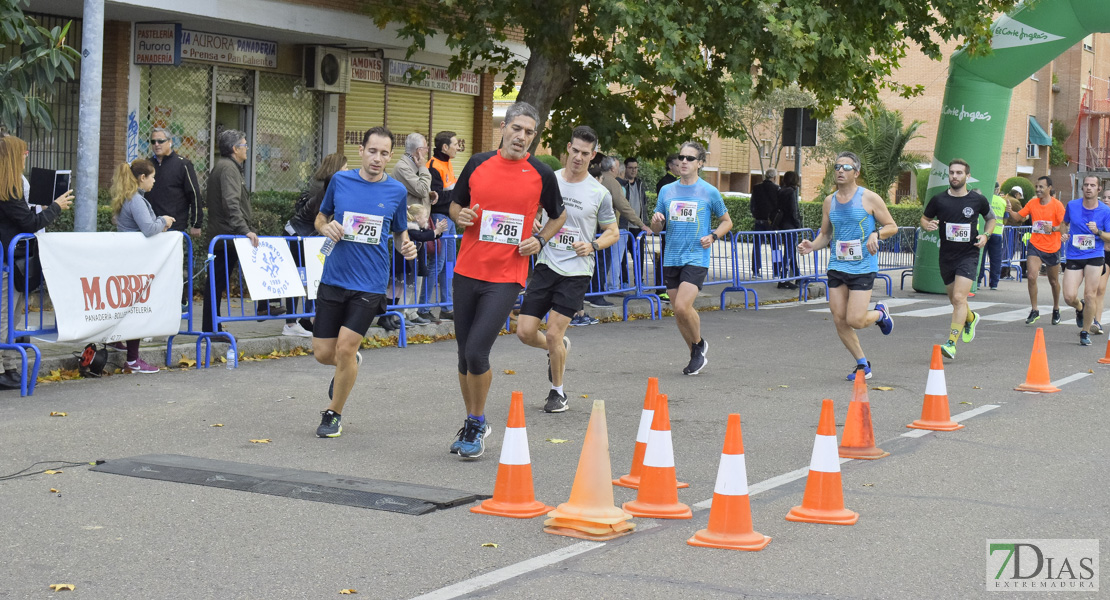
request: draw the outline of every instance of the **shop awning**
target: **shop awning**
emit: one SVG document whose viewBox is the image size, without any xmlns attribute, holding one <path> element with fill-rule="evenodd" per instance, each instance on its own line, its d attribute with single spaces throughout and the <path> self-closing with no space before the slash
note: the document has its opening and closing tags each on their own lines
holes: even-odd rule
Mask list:
<svg viewBox="0 0 1110 600">
<path fill-rule="evenodd" d="M 1028 134 L 1029 144 L 1041 146 L 1052 146 L 1052 139 L 1039 124 L 1034 116 L 1029 116 L 1029 132 Z"/>
</svg>

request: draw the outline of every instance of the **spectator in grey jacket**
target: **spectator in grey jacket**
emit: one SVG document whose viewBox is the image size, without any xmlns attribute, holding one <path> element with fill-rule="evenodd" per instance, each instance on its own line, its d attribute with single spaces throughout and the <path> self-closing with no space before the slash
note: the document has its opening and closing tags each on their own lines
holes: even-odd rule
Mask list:
<svg viewBox="0 0 1110 600">
<path fill-rule="evenodd" d="M 249 195 L 242 171 L 249 147 L 242 131 L 227 129 L 218 134 L 217 143 L 220 156 L 209 174 L 207 185 L 208 231 L 210 238 L 220 235 L 245 235 L 254 247 L 258 246 L 258 237 L 251 227 L 252 216 Z M 209 285 L 214 287 L 215 294 L 207 294 L 207 301 L 202 320 L 202 331 L 212 332 L 213 315 L 219 316 L 221 300 L 227 289 L 228 275 L 238 262 L 235 246 L 229 241 L 215 245 L 213 262 L 215 281 L 209 281 Z M 263 302 L 256 306 L 256 312 L 266 313 L 268 306 Z M 275 314 L 284 314 L 284 308 L 271 308 Z"/>
<path fill-rule="evenodd" d="M 170 228 L 175 221 L 174 217 L 168 216 L 157 217 L 151 205 L 144 195 L 153 187 L 155 180 L 155 166 L 147 159 L 137 159 L 130 164 L 122 163 L 116 168 L 111 187 L 111 206 L 117 229 L 121 232 L 140 232 L 147 237 L 153 236 Z M 157 373 L 160 369 L 142 360 L 139 355 L 140 339 L 126 341 L 126 368 L 133 373 Z"/>
</svg>

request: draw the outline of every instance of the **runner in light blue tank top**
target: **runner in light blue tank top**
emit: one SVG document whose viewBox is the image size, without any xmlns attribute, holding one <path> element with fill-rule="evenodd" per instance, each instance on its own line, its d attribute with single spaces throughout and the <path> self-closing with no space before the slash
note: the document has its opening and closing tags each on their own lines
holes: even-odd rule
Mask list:
<svg viewBox="0 0 1110 600">
<path fill-rule="evenodd" d="M 848 203 L 842 204 L 834 196 L 829 214 L 829 219 L 833 229 L 830 260 L 828 269 L 854 274 L 876 273 L 878 269 L 878 257 L 868 251 L 866 241 L 868 237 L 875 229 L 875 217 L 863 207 L 863 194 L 868 191 L 862 187 L 858 187 Z"/>
<path fill-rule="evenodd" d="M 829 307 L 839 338 L 856 361 L 856 367 L 846 378 L 853 382 L 858 375 L 868 379 L 872 378 L 871 364 L 865 357 L 856 331 L 877 324 L 885 336 L 893 330 L 893 321 L 884 303 L 876 303 L 874 309 L 868 309 L 878 268 L 878 249 L 880 240 L 897 234 L 898 230 L 883 199 L 873 192 L 857 185 L 856 181 L 861 167 L 858 156 L 850 152 L 841 152 L 833 165 L 837 190 L 823 201 L 821 229 L 815 239 L 802 241 L 798 246 L 799 254 L 804 255 L 827 247 L 831 253 L 825 277 L 828 288 Z"/>
</svg>

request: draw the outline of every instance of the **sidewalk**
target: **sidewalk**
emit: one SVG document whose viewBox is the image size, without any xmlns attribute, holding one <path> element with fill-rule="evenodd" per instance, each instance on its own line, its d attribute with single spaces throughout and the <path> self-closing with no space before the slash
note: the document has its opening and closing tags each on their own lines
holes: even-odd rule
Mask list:
<svg viewBox="0 0 1110 600">
<path fill-rule="evenodd" d="M 259 322 L 253 320 L 224 324 L 224 330 L 235 336 L 240 356 L 266 355 L 276 351 L 285 353 L 297 348 L 311 351 L 312 338 L 285 336 L 281 333 L 286 318 L 282 315 Z M 42 363 L 39 374 L 40 378 L 57 369 L 72 370 L 78 367 L 78 357 L 86 344 L 45 342 L 31 338 L 42 353 Z M 174 337 L 171 367 L 177 368 L 183 360 L 196 360 L 196 336 L 181 334 Z M 166 337 L 156 337 L 142 343 L 140 350 L 141 358 L 152 365 L 165 367 Z M 453 335 L 454 322 L 445 321 L 441 323 L 406 327 L 407 339 Z M 798 298 L 798 290 L 778 289 L 773 283 L 754 285 L 759 294 L 761 304 L 776 303 Z M 620 318 L 622 299 L 618 296 L 606 296 L 615 304 L 614 308 L 596 308 L 586 304 L 587 312 L 599 319 Z M 720 286 L 711 286 L 702 291 L 694 305 L 699 308 L 714 308 L 719 306 Z M 218 358 L 225 356 L 228 349 L 227 342 L 212 342 L 211 367 L 223 367 Z M 396 339 L 398 332 L 372 326 L 367 334 L 366 338 Z M 629 303 L 629 314 L 647 315 L 649 308 L 646 300 L 634 300 Z M 109 369 L 113 364 L 122 366 L 125 352 L 109 348 Z M 199 329 L 203 304 L 198 299 L 194 303 L 194 328 Z M 743 293 L 730 293 L 729 306 L 741 307 L 744 299 Z M 823 297 L 823 287 L 815 284 L 810 291 L 810 298 Z M 663 303 L 664 310 L 669 309 L 669 304 Z M 749 301 L 755 301 L 749 294 Z M 238 311 L 237 302 L 233 308 Z"/>
</svg>

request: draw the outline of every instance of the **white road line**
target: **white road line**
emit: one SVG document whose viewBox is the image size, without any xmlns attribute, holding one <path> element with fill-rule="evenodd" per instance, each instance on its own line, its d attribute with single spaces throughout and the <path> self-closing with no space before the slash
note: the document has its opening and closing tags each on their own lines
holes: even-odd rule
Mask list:
<svg viewBox="0 0 1110 600">
<path fill-rule="evenodd" d="M 938 307 L 898 313 L 894 316 L 903 317 L 921 317 L 923 318 L 939 316 L 952 313 L 952 306 L 947 304 Z M 970 309 L 976 311 L 1000 304 L 992 302 L 981 302 L 973 301 L 967 303 Z"/>
<path fill-rule="evenodd" d="M 1001 407 L 999 405 L 987 404 L 964 412 L 956 415 L 951 416 L 951 420 L 958 422 Z"/>
<path fill-rule="evenodd" d="M 1029 311 L 1028 307 L 1001 313 L 980 316 L 985 321 L 1007 322 L 1024 320 L 1027 316 Z"/>
<path fill-rule="evenodd" d="M 524 574 L 565 560 L 605 545 L 601 542 L 580 542 L 561 549 L 507 566 L 490 572 L 414 598 L 413 600 L 450 600 L 519 576 Z"/>
<path fill-rule="evenodd" d="M 884 303 L 891 308 L 910 305 L 927 301 L 925 299 L 915 298 L 890 298 L 883 300 L 877 300 Z M 829 308 L 825 307 L 826 308 L 813 309 L 808 312 L 820 312 L 827 313 L 831 312 Z M 896 317 L 899 313 L 894 313 Z"/>
<path fill-rule="evenodd" d="M 1075 381 L 1088 377 L 1091 373 L 1082 372 L 1084 373 L 1077 373 L 1072 375 L 1050 383 L 1052 386 L 1059 387 Z"/>
</svg>

